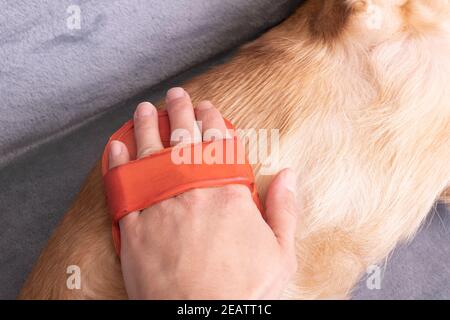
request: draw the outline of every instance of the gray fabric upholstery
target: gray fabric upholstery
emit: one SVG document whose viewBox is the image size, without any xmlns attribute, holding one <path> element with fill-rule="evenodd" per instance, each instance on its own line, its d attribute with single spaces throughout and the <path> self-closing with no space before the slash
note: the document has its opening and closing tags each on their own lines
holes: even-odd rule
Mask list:
<svg viewBox="0 0 450 320">
<path fill-rule="evenodd" d="M 354 299 L 450 299 L 450 213 L 443 204 L 438 204 L 434 209 L 420 231 L 411 243 L 399 245 L 388 259 L 385 265 L 380 265 L 381 273 L 380 287 L 367 286 L 367 277 L 363 279 L 354 291 Z M 369 272 L 368 277 L 372 276 L 373 272 Z"/>
<path fill-rule="evenodd" d="M 280 21 L 301 0 L 206 0 L 129 0 L 123 1 L 101 0 L 0 0 L 0 89 L 2 100 L 0 104 L 0 166 L 13 159 L 17 155 L 80 125 L 94 115 L 99 114 L 124 98 L 132 96 L 218 53 L 234 46 Z M 78 5 L 80 10 L 80 29 L 73 29 L 73 12 L 67 9 L 72 5 Z"/>
<path fill-rule="evenodd" d="M 243 1 L 227 0 L 113 1 L 109 0 L 85 1 L 50 1 L 0 0 L 0 92 L 2 100 L 0 104 L 0 298 L 13 299 L 53 230 L 67 209 L 89 171 L 100 156 L 103 147 L 111 133 L 130 117 L 137 103 L 143 100 L 158 101 L 168 87 L 180 84 L 186 79 L 205 70 L 210 64 L 202 65 L 177 78 L 154 87 L 161 80 L 240 42 L 278 21 L 296 1 L 277 1 L 261 0 Z M 411 244 L 402 246 L 395 251 L 384 269 L 381 290 L 368 290 L 364 279 L 355 290 L 355 299 L 450 298 L 450 214 L 440 205 L 438 212 L 432 216 Z M 66 7 L 77 2 L 82 10 L 82 28 L 79 33 L 65 30 Z M 166 13 L 177 8 L 176 15 Z M 227 58 L 222 57 L 213 61 L 218 63 Z"/>
</svg>

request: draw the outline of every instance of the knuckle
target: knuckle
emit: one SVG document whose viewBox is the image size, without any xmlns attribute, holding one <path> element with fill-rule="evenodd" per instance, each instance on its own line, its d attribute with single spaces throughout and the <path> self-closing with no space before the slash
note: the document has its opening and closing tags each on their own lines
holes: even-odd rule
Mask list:
<svg viewBox="0 0 450 320">
<path fill-rule="evenodd" d="M 206 199 L 204 194 L 204 190 L 200 189 L 194 189 L 187 192 L 181 194 L 177 197 L 182 207 L 185 208 L 190 211 L 195 211 L 199 210 L 201 206 L 207 199 Z"/>
<path fill-rule="evenodd" d="M 198 116 L 199 120 L 204 124 L 206 123 L 207 124 L 212 122 L 216 119 L 214 119 L 214 114 L 213 114 L 209 111 L 208 110 L 204 110 L 203 112 L 202 110 Z"/>
<path fill-rule="evenodd" d="M 206 122 L 209 121 L 209 122 L 214 120 L 218 118 L 218 114 L 217 111 L 213 108 L 209 108 L 211 109 L 203 109 L 196 112 L 199 112 L 199 115 L 202 120 L 202 121 Z"/>
<path fill-rule="evenodd" d="M 214 108 L 214 107 L 211 101 L 209 100 L 203 100 L 198 103 L 198 106 L 201 111 L 202 110 L 209 110 Z"/>
<path fill-rule="evenodd" d="M 229 199 L 241 199 L 242 197 L 246 197 L 249 191 L 247 187 L 242 185 L 227 185 L 222 187 L 221 194 L 222 192 L 223 196 Z"/>
<path fill-rule="evenodd" d="M 151 117 L 148 117 L 148 118 L 136 120 L 134 123 L 134 129 L 141 132 L 147 132 L 155 128 L 155 119 L 151 119 Z"/>
<path fill-rule="evenodd" d="M 188 98 L 181 98 L 174 100 L 169 103 L 168 103 L 167 107 L 171 109 L 171 111 L 176 112 L 183 112 L 192 108 L 190 101 Z"/>
<path fill-rule="evenodd" d="M 137 130 L 144 130 L 154 127 L 152 119 L 149 117 L 147 118 L 139 119 L 134 122 L 134 125 Z"/>
</svg>

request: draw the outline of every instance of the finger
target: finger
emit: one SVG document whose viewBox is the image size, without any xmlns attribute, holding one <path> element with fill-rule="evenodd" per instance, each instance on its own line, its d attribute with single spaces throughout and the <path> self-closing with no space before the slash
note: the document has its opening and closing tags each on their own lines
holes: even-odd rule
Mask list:
<svg viewBox="0 0 450 320">
<path fill-rule="evenodd" d="M 195 113 L 197 121 L 201 123 L 201 127 L 202 131 L 203 141 L 210 141 L 222 139 L 225 139 L 227 132 L 227 128 L 225 124 L 224 120 L 220 113 L 213 105 L 210 101 L 202 101 L 196 106 Z"/>
<path fill-rule="evenodd" d="M 119 141 L 113 140 L 115 141 L 111 141 L 110 145 L 109 154 L 109 169 L 128 163 L 130 159 L 128 150 L 125 144 Z"/>
<path fill-rule="evenodd" d="M 144 103 L 139 104 L 136 110 L 134 118 L 134 129 L 137 151 L 137 157 L 138 159 L 149 155 L 155 152 L 163 149 L 163 145 L 161 141 L 159 130 L 158 121 L 158 115 L 155 107 L 151 103 L 147 102 L 142 102 Z"/>
<path fill-rule="evenodd" d="M 119 141 L 114 140 L 110 142 L 109 161 L 109 168 L 111 169 L 121 165 L 123 165 L 129 162 L 130 158 L 128 150 L 125 144 Z M 124 231 L 126 230 L 126 226 L 133 221 L 133 219 L 139 215 L 139 212 L 135 211 L 127 215 L 119 221 L 119 225 L 124 227 Z"/>
<path fill-rule="evenodd" d="M 171 136 L 171 145 L 194 143 L 201 142 L 201 134 L 196 122 L 195 116 L 191 99 L 190 97 L 184 89 L 177 87 L 169 90 L 166 97 L 166 105 L 172 133 Z"/>
<path fill-rule="evenodd" d="M 266 199 L 266 221 L 272 229 L 281 246 L 291 254 L 295 254 L 295 240 L 298 216 L 300 212 L 296 197 L 296 176 L 289 168 L 279 173 L 269 187 Z"/>
</svg>

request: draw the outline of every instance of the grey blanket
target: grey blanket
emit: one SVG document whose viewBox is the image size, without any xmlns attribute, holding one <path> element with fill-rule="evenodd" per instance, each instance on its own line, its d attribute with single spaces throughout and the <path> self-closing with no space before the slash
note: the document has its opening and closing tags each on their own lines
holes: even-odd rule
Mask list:
<svg viewBox="0 0 450 320">
<path fill-rule="evenodd" d="M 207 59 L 252 37 L 278 22 L 300 1 L 296 0 L 145 0 L 52 0 L 0 0 L 0 167 L 18 155 L 79 126 L 87 120 L 103 112 L 122 99 L 132 96 L 191 66 Z"/>
</svg>

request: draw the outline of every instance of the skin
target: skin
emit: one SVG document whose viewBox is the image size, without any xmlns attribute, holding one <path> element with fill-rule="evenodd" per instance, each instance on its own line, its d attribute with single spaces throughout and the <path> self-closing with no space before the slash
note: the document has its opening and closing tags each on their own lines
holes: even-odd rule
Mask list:
<svg viewBox="0 0 450 320">
<path fill-rule="evenodd" d="M 121 263 L 126 290 L 130 299 L 278 299 L 297 270 L 297 261 L 295 253 L 295 236 L 299 209 L 295 196 L 296 184 L 295 175 L 287 168 L 279 173 L 270 186 L 266 200 L 266 214 L 262 216 L 253 201 L 249 189 L 240 185 L 231 185 L 219 188 L 196 189 L 159 203 L 140 212 L 132 212 L 120 221 L 121 241 Z M 181 141 L 172 141 L 172 145 L 205 141 L 217 137 L 217 131 L 225 138 L 226 126 L 218 110 L 208 101 L 201 102 L 194 108 L 188 93 L 181 88 L 173 88 L 167 92 L 166 105 L 172 130 L 186 129 L 190 133 Z M 145 102 L 138 106 L 135 115 L 135 135 L 139 158 L 145 157 L 163 148 L 159 134 L 156 108 L 151 103 Z M 128 163 L 130 157 L 126 146 L 117 140 L 111 143 L 110 168 Z M 202 133 L 196 124 L 196 120 L 202 123 Z M 214 131 L 216 137 L 211 137 L 207 131 Z"/>
</svg>

